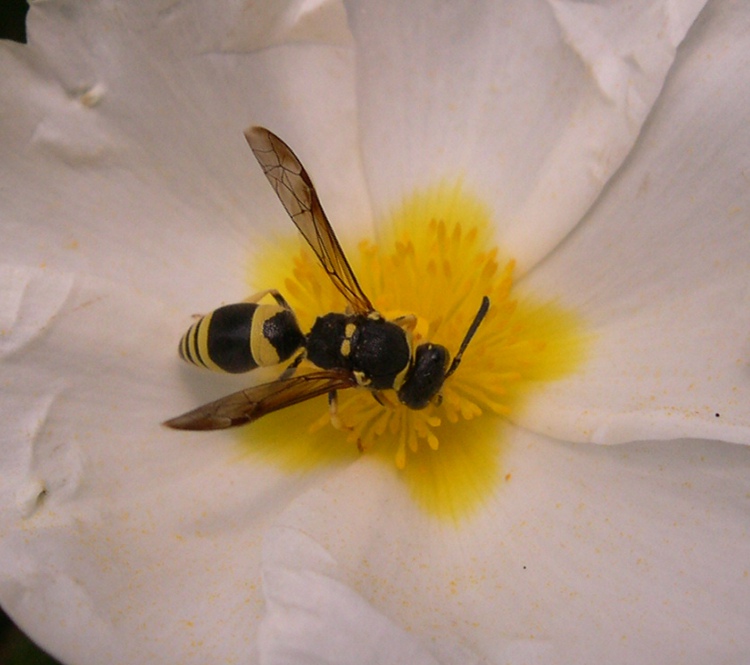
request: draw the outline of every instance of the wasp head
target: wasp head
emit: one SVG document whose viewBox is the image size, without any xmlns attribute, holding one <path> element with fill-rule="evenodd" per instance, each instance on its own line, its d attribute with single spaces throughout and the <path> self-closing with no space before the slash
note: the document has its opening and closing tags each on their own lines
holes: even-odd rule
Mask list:
<svg viewBox="0 0 750 665">
<path fill-rule="evenodd" d="M 413 364 L 406 376 L 405 380 L 398 392 L 399 401 L 411 409 L 424 409 L 440 390 L 446 377 L 446 370 L 449 358 L 448 350 L 444 346 L 426 343 L 417 347 Z"/>
</svg>

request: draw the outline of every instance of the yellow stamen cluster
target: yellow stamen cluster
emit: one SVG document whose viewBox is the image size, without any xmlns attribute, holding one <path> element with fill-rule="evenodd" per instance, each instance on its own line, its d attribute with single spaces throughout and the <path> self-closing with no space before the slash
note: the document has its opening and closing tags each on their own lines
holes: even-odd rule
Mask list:
<svg viewBox="0 0 750 665">
<path fill-rule="evenodd" d="M 501 427 L 533 381 L 553 379 L 571 369 L 580 357 L 576 319 L 554 306 L 534 304 L 526 296 L 518 297 L 513 290 L 514 261 L 490 246 L 490 212 L 475 199 L 463 193 L 460 186 L 442 185 L 414 196 L 395 213 L 390 223 L 378 228 L 384 236 L 378 244 L 365 241 L 347 255 L 363 289 L 380 313 L 389 319 L 408 314 L 417 316 L 413 345 L 428 341 L 444 345 L 452 355 L 457 351 L 485 295 L 491 300 L 490 310 L 464 354 L 461 365 L 442 387 L 442 402 L 414 412 L 399 403 L 394 391 L 385 393 L 386 405 L 379 404 L 366 389 L 340 391 L 338 414 L 343 430 L 332 429 L 326 399 L 260 420 L 247 435 L 256 447 L 258 439 L 303 441 L 292 455 L 285 443 L 284 463 L 297 467 L 351 455 L 358 449 L 394 461 L 418 502 L 434 514 L 457 518 L 476 506 L 499 479 L 499 447 Z M 272 268 L 262 271 L 263 283 L 281 284 L 304 329 L 309 329 L 316 317 L 330 311 L 344 311 L 347 305 L 306 247 L 296 253 L 284 279 L 279 276 L 279 257 L 274 257 Z"/>
</svg>

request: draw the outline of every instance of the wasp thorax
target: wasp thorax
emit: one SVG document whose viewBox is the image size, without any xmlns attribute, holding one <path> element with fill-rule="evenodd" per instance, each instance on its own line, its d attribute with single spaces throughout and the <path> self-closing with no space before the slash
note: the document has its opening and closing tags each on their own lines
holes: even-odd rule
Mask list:
<svg viewBox="0 0 750 665">
<path fill-rule="evenodd" d="M 309 333 L 306 345 L 306 356 L 314 365 L 326 369 L 342 367 L 342 342 L 347 339 L 346 330 L 349 317 L 340 313 L 330 313 L 317 318 Z"/>
<path fill-rule="evenodd" d="M 410 359 L 410 347 L 404 330 L 397 325 L 384 319 L 365 316 L 330 313 L 318 318 L 310 331 L 307 341 L 307 359 L 320 368 L 345 368 L 359 376 L 358 382 L 374 390 L 393 388 L 398 376 L 408 368 Z"/>
</svg>

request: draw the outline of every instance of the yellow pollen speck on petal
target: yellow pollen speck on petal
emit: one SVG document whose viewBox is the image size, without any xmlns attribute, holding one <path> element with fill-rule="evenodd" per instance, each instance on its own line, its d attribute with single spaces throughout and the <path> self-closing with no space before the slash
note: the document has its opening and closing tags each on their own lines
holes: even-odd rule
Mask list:
<svg viewBox="0 0 750 665">
<path fill-rule="evenodd" d="M 303 471 L 323 464 L 350 461 L 364 453 L 397 468 L 416 503 L 431 515 L 457 522 L 476 511 L 509 475 L 502 467 L 503 431 L 521 403 L 540 383 L 565 376 L 582 361 L 584 341 L 582 325 L 575 314 L 514 289 L 514 261 L 491 243 L 490 209 L 457 185 L 442 184 L 408 198 L 378 229 L 378 243 L 364 240 L 358 246 L 343 248 L 362 287 L 378 311 L 389 320 L 407 316 L 414 346 L 426 342 L 444 345 L 454 357 L 485 295 L 490 299 L 490 309 L 464 354 L 460 366 L 442 387 L 442 399 L 422 410 L 412 410 L 400 404 L 395 391 L 383 391 L 377 400 L 365 387 L 339 391 L 335 429 L 326 396 L 271 414 L 240 431 L 249 448 L 288 470 Z M 253 267 L 253 286 L 279 288 L 293 308 L 303 330 L 308 331 L 317 317 L 332 311 L 345 312 L 347 303 L 316 261 L 314 254 L 296 239 L 265 254 Z M 314 367 L 304 360 L 297 372 L 307 372 Z"/>
</svg>

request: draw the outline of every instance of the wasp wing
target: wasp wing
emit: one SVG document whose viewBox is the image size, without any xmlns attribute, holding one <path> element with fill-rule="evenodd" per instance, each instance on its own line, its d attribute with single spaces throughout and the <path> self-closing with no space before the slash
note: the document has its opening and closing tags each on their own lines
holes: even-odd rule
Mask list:
<svg viewBox="0 0 750 665">
<path fill-rule="evenodd" d="M 251 127 L 245 133 L 246 139 L 265 174 L 292 220 L 311 247 L 334 284 L 347 300 L 355 313 L 366 314 L 374 310 L 370 301 L 361 289 L 326 216 L 309 175 L 291 149 L 277 136 L 263 127 Z"/>
<path fill-rule="evenodd" d="M 265 415 L 303 401 L 337 390 L 354 387 L 356 382 L 351 373 L 341 370 L 321 370 L 252 387 L 226 396 L 169 420 L 164 423 L 168 427 L 185 430 L 211 430 L 228 428 L 250 423 Z"/>
</svg>

